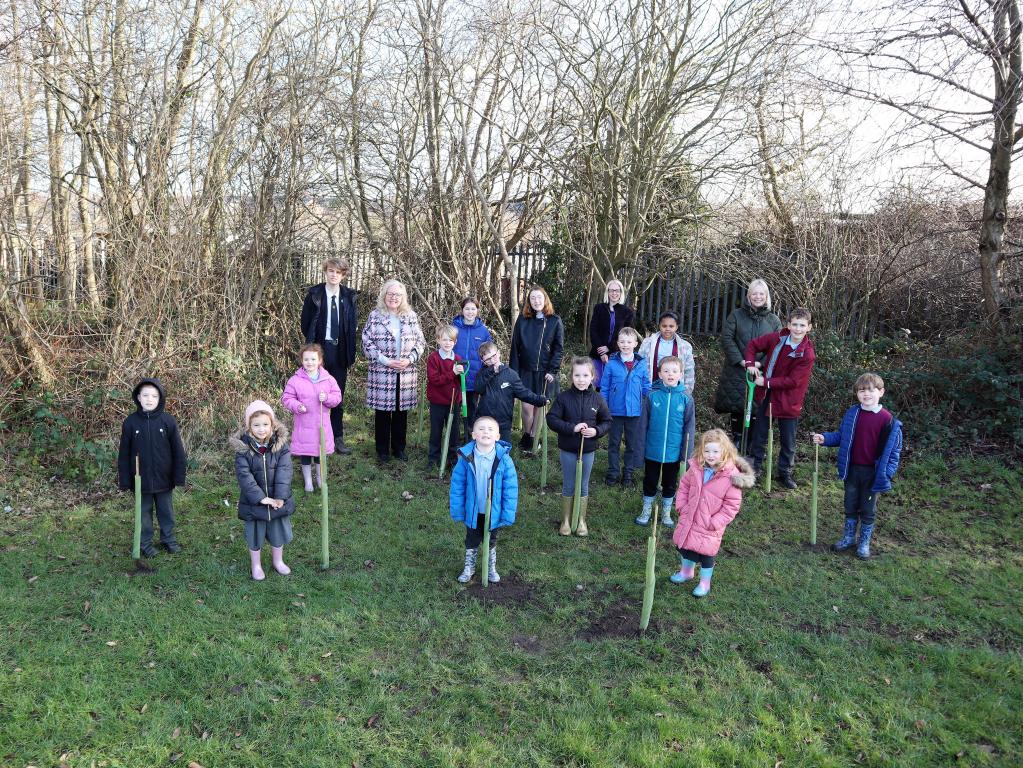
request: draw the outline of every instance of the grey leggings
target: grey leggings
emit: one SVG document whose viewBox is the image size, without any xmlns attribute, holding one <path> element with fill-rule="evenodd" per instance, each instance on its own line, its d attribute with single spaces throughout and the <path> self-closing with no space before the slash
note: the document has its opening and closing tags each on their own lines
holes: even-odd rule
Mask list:
<svg viewBox="0 0 1023 768">
<path fill-rule="evenodd" d="M 563 476 L 563 496 L 574 496 L 576 466 L 578 453 L 559 450 L 560 460 Z M 595 456 L 595 451 L 582 454 L 582 473 L 581 496 L 588 496 L 589 479 Z"/>
</svg>

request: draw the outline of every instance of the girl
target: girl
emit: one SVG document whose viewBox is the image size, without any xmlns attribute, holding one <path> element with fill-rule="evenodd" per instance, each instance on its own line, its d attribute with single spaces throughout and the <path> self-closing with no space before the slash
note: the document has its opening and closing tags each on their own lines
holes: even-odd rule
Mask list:
<svg viewBox="0 0 1023 768">
<path fill-rule="evenodd" d="M 680 584 L 694 578 L 696 563 L 701 566 L 699 583 L 691 594 L 699 598 L 709 594 L 716 555 L 720 547 L 724 530 L 739 511 L 742 499 L 742 489 L 752 487 L 755 479 L 751 465 L 737 454 L 736 448 L 723 430 L 713 428 L 701 436 L 695 456 L 691 460 L 676 494 L 678 519 L 672 540 L 681 554 L 681 569 L 670 577 L 671 583 Z"/>
<path fill-rule="evenodd" d="M 556 376 L 562 362 L 564 347 L 564 328 L 561 318 L 556 315 L 547 293 L 542 287 L 535 285 L 528 290 L 526 304 L 515 324 L 512 333 L 509 366 L 516 371 L 527 389 L 550 400 L 558 388 Z M 540 417 L 535 407 L 524 402 L 522 406 L 522 422 L 523 434 L 519 446 L 526 452 L 531 452 Z"/>
<path fill-rule="evenodd" d="M 292 468 L 287 440 L 288 434 L 286 427 L 278 422 L 271 407 L 263 400 L 255 400 L 246 407 L 241 429 L 230 438 L 230 446 L 235 452 L 235 469 L 239 487 L 238 517 L 245 522 L 244 532 L 250 555 L 252 580 L 261 581 L 266 577 L 261 565 L 261 551 L 264 541 L 270 541 L 274 570 L 283 575 L 288 575 L 291 569 L 283 562 L 283 547 L 293 539 L 290 516 L 294 510 L 294 501 L 291 492 Z"/>
<path fill-rule="evenodd" d="M 619 330 L 633 325 L 635 311 L 625 304 L 625 291 L 623 283 L 615 278 L 606 283 L 604 301 L 595 306 L 589 324 L 589 334 L 591 345 L 589 356 L 593 359 L 596 373 L 595 386 L 598 391 L 602 391 L 602 378 L 604 367 L 608 362 L 610 357 L 618 351 L 617 338 Z"/>
<path fill-rule="evenodd" d="M 454 318 L 452 323 L 458 332 L 454 350 L 456 356 L 466 361 L 468 365 L 466 373 L 466 396 L 467 416 L 465 420 L 465 442 L 471 440 L 471 430 L 475 417 L 479 396 L 475 391 L 475 381 L 483 366 L 479 351 L 481 345 L 492 340 L 489 330 L 479 317 L 479 305 L 475 298 L 467 297 L 462 300 L 460 314 Z"/>
<path fill-rule="evenodd" d="M 322 483 L 319 462 L 320 428 L 323 427 L 327 454 L 334 453 L 334 440 L 329 413 L 331 409 L 341 403 L 342 395 L 337 381 L 322 367 L 323 357 L 322 348 L 317 344 L 306 344 L 300 348 L 299 354 L 301 366 L 288 381 L 281 398 L 282 404 L 295 415 L 292 453 L 300 457 L 305 491 L 313 492 L 312 464 L 315 460 L 315 483 L 318 488 Z"/>
<path fill-rule="evenodd" d="M 577 531 L 578 536 L 588 536 L 588 531 L 585 522 L 588 500 L 588 485 L 598 441 L 609 430 L 612 419 L 605 399 L 593 388 L 594 372 L 592 361 L 587 357 L 574 357 L 571 364 L 572 388 L 561 393 L 547 415 L 547 426 L 558 434 L 558 444 L 563 477 L 562 510 L 563 521 L 559 531 L 561 535 L 571 535 L 570 519 L 572 512 L 576 468 L 581 443 L 583 448 L 580 518 Z"/>
<path fill-rule="evenodd" d="M 683 365 L 682 378 L 687 394 L 692 397 L 695 385 L 695 363 L 692 346 L 678 334 L 679 318 L 674 311 L 666 311 L 661 313 L 658 321 L 659 333 L 653 334 L 644 339 L 640 347 L 639 353 L 647 362 L 651 381 L 657 381 L 659 374 L 659 361 L 665 357 L 672 356 L 679 358 Z"/>
</svg>

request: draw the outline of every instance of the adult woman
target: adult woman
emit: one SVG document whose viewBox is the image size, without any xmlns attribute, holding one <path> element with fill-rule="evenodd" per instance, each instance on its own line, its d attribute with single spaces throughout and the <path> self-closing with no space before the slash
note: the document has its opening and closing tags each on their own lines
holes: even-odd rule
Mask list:
<svg viewBox="0 0 1023 768">
<path fill-rule="evenodd" d="M 564 344 L 564 326 L 560 317 L 556 315 L 548 294 L 542 287 L 536 285 L 529 287 L 526 303 L 512 330 L 509 366 L 518 373 L 524 385 L 535 394 L 552 399 L 558 394 L 557 375 L 562 361 Z M 522 402 L 522 422 L 523 434 L 519 446 L 525 451 L 531 451 L 536 430 L 542 417 L 536 407 Z"/>
<path fill-rule="evenodd" d="M 625 287 L 618 279 L 612 279 L 607 283 L 603 302 L 595 305 L 589 326 L 589 333 L 591 344 L 589 355 L 593 360 L 596 373 L 595 380 L 595 387 L 598 391 L 604 367 L 611 355 L 618 351 L 617 342 L 617 333 L 621 328 L 633 326 L 635 313 L 633 309 L 625 305 Z"/>
<path fill-rule="evenodd" d="M 415 364 L 425 351 L 425 339 L 417 316 L 409 307 L 406 288 L 401 282 L 392 279 L 385 282 L 380 290 L 376 308 L 369 314 L 362 333 L 362 349 L 369 362 L 367 393 L 367 406 L 375 410 L 375 441 L 378 460 L 384 464 L 391 456 L 407 462 L 406 445 L 408 411 L 416 407 L 418 398 L 418 373 Z"/>
<path fill-rule="evenodd" d="M 715 397 L 714 408 L 717 413 L 730 413 L 730 429 L 736 445 L 740 446 L 747 391 L 745 368 L 743 363 L 746 346 L 752 339 L 781 329 L 782 323 L 778 316 L 771 311 L 771 299 L 767 283 L 761 279 L 755 279 L 750 284 L 740 307 L 736 308 L 726 319 L 721 339 L 725 358 Z M 752 434 L 752 421 L 755 417 L 755 408 L 751 418 L 750 434 Z"/>
<path fill-rule="evenodd" d="M 476 377 L 483 366 L 478 352 L 480 345 L 491 340 L 491 333 L 479 317 L 479 305 L 474 297 L 465 297 L 461 303 L 461 313 L 454 318 L 452 323 L 458 331 L 458 335 L 453 352 L 468 362 L 466 374 L 466 394 L 467 416 L 465 420 L 465 442 L 471 441 L 471 432 L 480 395 L 474 391 Z"/>
</svg>

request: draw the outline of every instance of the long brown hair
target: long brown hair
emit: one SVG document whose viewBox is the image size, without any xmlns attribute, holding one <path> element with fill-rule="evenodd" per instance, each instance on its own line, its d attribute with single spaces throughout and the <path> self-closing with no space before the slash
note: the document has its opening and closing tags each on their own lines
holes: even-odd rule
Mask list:
<svg viewBox="0 0 1023 768">
<path fill-rule="evenodd" d="M 542 310 L 544 316 L 553 316 L 555 312 L 549 296 L 545 289 L 537 284 L 529 287 L 526 293 L 526 301 L 522 310 L 523 317 L 531 318 L 535 316 L 535 313 L 530 302 L 529 298 L 532 293 L 536 291 L 541 292 L 544 297 L 544 306 Z"/>
</svg>

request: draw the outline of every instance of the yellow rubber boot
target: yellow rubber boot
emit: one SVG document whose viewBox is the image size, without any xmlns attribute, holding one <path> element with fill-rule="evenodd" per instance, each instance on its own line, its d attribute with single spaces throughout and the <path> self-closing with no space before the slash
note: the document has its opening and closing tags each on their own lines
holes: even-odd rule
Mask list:
<svg viewBox="0 0 1023 768">
<path fill-rule="evenodd" d="M 588 530 L 586 524 L 586 518 L 588 503 L 588 497 L 580 497 L 580 517 L 578 527 L 576 532 L 578 536 L 584 537 L 588 535 Z"/>
<path fill-rule="evenodd" d="M 569 497 L 562 496 L 562 514 L 563 520 L 559 530 L 560 535 L 567 536 L 571 535 L 571 520 L 573 501 L 573 497 L 569 496 Z"/>
</svg>

